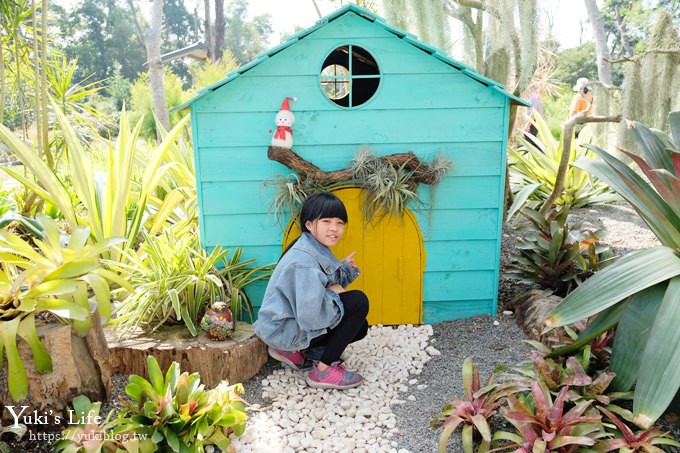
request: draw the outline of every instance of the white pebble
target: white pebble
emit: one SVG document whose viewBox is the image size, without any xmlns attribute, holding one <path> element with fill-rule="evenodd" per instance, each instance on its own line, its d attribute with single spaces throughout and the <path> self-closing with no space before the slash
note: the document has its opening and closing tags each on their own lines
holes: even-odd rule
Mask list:
<svg viewBox="0 0 680 453">
<path fill-rule="evenodd" d="M 234 448 L 241 453 L 268 453 L 272 451 L 291 453 L 300 451 L 356 453 L 369 452 L 410 453 L 405 449 L 399 449 L 397 421 L 391 407 L 417 400 L 409 391 L 409 386 L 415 386 L 419 391 L 427 388 L 427 384 L 419 384 L 417 377 L 431 358 L 442 354 L 431 345 L 432 326 L 401 325 L 396 327 L 376 325 L 370 328 L 365 339 L 349 346 L 343 355 L 346 366 L 355 369 L 366 378 L 360 386 L 346 391 L 308 388 L 304 380 L 304 373 L 283 367 L 273 370 L 271 374 L 261 381 L 263 399 L 268 400 L 269 405 L 249 413 L 247 429 L 243 436 L 231 438 Z M 400 393 L 408 394 L 405 400 L 400 398 Z M 323 446 L 318 445 L 323 438 Z"/>
</svg>

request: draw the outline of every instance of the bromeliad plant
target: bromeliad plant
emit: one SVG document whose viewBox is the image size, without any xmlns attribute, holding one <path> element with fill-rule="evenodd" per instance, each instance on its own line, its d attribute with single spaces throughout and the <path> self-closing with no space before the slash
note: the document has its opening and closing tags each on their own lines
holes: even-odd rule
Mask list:
<svg viewBox="0 0 680 453">
<path fill-rule="evenodd" d="M 0 275 L 0 365 L 3 358 L 3 350 L 7 357 L 8 385 L 12 399 L 19 400 L 27 396 L 28 389 L 27 374 L 17 348 L 17 337 L 23 338 L 31 347 L 36 371 L 51 372 L 52 364 L 49 354 L 39 340 L 34 315 L 43 311 L 48 311 L 71 324 L 78 333 L 85 334 L 89 330 L 91 320 L 90 289 L 102 320 L 110 318 L 110 281 L 129 288 L 125 281 L 113 273 L 102 268 L 99 258 L 102 253 L 123 240 L 109 239 L 88 246 L 89 230 L 82 227 L 74 229 L 67 239 L 69 245 L 62 247 L 62 235 L 55 222 L 46 215 L 39 215 L 37 219 L 44 233 L 44 239 L 35 238 L 31 244 L 5 230 L 0 230 L 0 261 L 2 261 Z"/>
<path fill-rule="evenodd" d="M 223 451 L 228 451 L 231 433 L 239 437 L 246 429 L 246 415 L 243 401 L 239 396 L 243 391 L 242 384 L 230 385 L 225 380 L 212 390 L 205 390 L 198 373 L 180 372 L 179 366 L 175 361 L 171 364 L 164 376 L 154 356 L 148 356 L 147 361 L 149 380 L 137 375 L 131 375 L 125 390 L 130 399 L 121 399 L 124 409 L 118 417 L 119 426 L 112 431 L 117 434 L 126 433 L 136 433 L 138 437 L 149 439 L 155 443 L 161 452 L 185 452 L 194 453 L 203 452 L 204 445 L 215 445 Z"/>
<path fill-rule="evenodd" d="M 580 228 L 580 225 L 569 226 L 568 221 L 569 206 L 565 205 L 549 213 L 547 217 L 542 216 L 539 212 L 526 207 L 521 211 L 531 223 L 517 228 L 522 234 L 516 245 L 518 252 L 513 254 L 514 262 L 508 266 L 507 275 L 526 283 L 536 283 L 560 296 L 564 296 L 596 271 L 607 264 L 612 255 L 608 248 L 599 242 L 605 233 L 601 231 L 592 231 Z"/>
<path fill-rule="evenodd" d="M 546 389 L 554 393 L 558 392 L 565 386 L 571 387 L 565 398 L 566 401 L 575 402 L 586 400 L 595 400 L 603 404 L 608 404 L 612 401 L 619 399 L 632 399 L 632 392 L 610 392 L 609 387 L 616 373 L 606 371 L 597 373 L 592 376 L 588 374 L 587 370 L 589 359 L 589 351 L 587 347 L 575 356 L 570 356 L 563 360 L 546 358 L 545 354 L 551 350 L 543 345 L 542 351 L 531 351 L 531 362 L 524 362 L 512 368 L 514 374 L 509 374 L 510 379 L 531 380 L 536 380 L 542 383 Z"/>
<path fill-rule="evenodd" d="M 136 452 L 141 453 L 150 453 L 158 450 L 152 439 L 146 439 L 126 433 L 113 433 L 119 424 L 118 419 L 114 417 L 115 410 L 111 410 L 105 418 L 100 415 L 101 402 L 91 402 L 87 396 L 81 395 L 73 398 L 68 427 L 61 434 L 60 439 L 53 444 L 55 452 L 60 453 Z"/>
<path fill-rule="evenodd" d="M 629 165 L 603 150 L 593 146 L 588 147 L 601 158 L 580 160 L 575 165 L 592 173 L 607 183 L 631 204 L 661 242 L 662 246 L 631 253 L 594 275 L 565 298 L 546 318 L 547 327 L 563 326 L 598 314 L 599 328 L 581 336 L 573 346 L 586 343 L 596 336 L 618 324 L 613 346 L 610 369 L 618 374 L 612 385 L 616 390 L 628 390 L 635 386 L 634 409 L 634 422 L 640 427 L 649 428 L 667 408 L 680 387 L 680 303 L 680 112 L 674 112 L 669 115 L 673 139 L 663 132 L 652 130 L 637 122 L 629 123 L 629 129 L 638 146 L 638 153 L 622 151 L 635 162 L 647 179 L 641 176 Z M 564 353 L 559 349 L 555 354 Z"/>
<path fill-rule="evenodd" d="M 465 396 L 464 400 L 459 399 L 446 404 L 440 414 L 431 422 L 430 427 L 442 424 L 444 428 L 440 434 L 438 452 L 445 453 L 449 438 L 458 427 L 462 424 L 462 440 L 465 453 L 473 453 L 473 433 L 478 433 L 482 438 L 480 451 L 488 450 L 493 437 L 489 423 L 489 419 L 495 415 L 507 396 L 520 391 L 527 389 L 526 385 L 517 381 L 502 383 L 496 382 L 494 372 L 490 376 L 482 388 L 477 365 L 473 364 L 472 357 L 467 357 L 463 364 L 462 379 Z"/>
<path fill-rule="evenodd" d="M 647 452 L 662 453 L 665 451 L 657 445 L 666 445 L 676 447 L 680 447 L 680 443 L 671 437 L 668 433 L 664 433 L 659 427 L 653 427 L 649 429 L 640 431 L 636 435 L 625 422 L 604 407 L 598 405 L 597 409 L 616 426 L 617 429 L 612 434 L 614 438 L 601 440 L 597 450 L 599 452 L 607 452 L 617 450 L 621 452 L 633 453 L 638 452 Z"/>
<path fill-rule="evenodd" d="M 513 394 L 507 397 L 508 407 L 502 409 L 503 416 L 515 427 L 516 433 L 499 431 L 494 434 L 494 441 L 511 441 L 510 445 L 505 444 L 502 448 L 512 448 L 517 453 L 550 452 L 564 452 L 573 451 L 583 446 L 594 446 L 597 439 L 604 435 L 601 422 L 601 415 L 587 412 L 594 400 L 580 402 L 565 412 L 565 405 L 569 386 L 563 387 L 553 401 L 551 393 L 536 380 L 530 382 L 531 390 L 531 395 L 517 397 Z"/>
</svg>

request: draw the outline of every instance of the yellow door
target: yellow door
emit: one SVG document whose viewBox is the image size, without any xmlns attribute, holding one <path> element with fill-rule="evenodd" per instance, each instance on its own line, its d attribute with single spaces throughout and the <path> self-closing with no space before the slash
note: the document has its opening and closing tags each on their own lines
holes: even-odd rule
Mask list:
<svg viewBox="0 0 680 453">
<path fill-rule="evenodd" d="M 340 261 L 352 252 L 356 251 L 355 259 L 362 272 L 359 278 L 347 289 L 359 289 L 365 292 L 369 298 L 370 308 L 368 318 L 369 324 L 420 324 L 422 320 L 423 278 L 425 255 L 422 236 L 414 216 L 408 209 L 400 218 L 389 216 L 369 224 L 364 221 L 362 210 L 364 195 L 360 188 L 344 186 L 333 190 L 334 194 L 342 200 L 347 209 L 348 219 L 344 237 L 332 251 Z M 300 234 L 299 227 L 292 221 L 284 237 L 284 248 Z"/>
</svg>

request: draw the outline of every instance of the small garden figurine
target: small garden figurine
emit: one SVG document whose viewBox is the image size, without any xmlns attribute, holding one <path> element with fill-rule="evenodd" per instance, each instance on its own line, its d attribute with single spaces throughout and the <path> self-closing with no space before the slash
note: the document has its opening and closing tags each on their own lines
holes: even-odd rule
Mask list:
<svg viewBox="0 0 680 453">
<path fill-rule="evenodd" d="M 271 146 L 291 149 L 293 144 L 292 130 L 292 126 L 295 120 L 295 116 L 290 109 L 289 101 L 296 101 L 298 98 L 286 97 L 283 102 L 280 110 L 275 117 L 275 123 L 277 127 L 272 138 Z"/>
<path fill-rule="evenodd" d="M 210 307 L 201 320 L 200 328 L 205 331 L 208 338 L 212 340 L 223 341 L 227 339 L 231 334 L 234 328 L 234 324 L 232 314 L 226 303 L 222 301 L 217 301 Z"/>
</svg>

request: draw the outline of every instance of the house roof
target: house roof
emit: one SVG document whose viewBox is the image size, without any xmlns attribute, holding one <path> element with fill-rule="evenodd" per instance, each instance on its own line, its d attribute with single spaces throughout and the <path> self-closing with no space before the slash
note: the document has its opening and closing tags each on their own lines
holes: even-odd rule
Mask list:
<svg viewBox="0 0 680 453">
<path fill-rule="evenodd" d="M 483 76 L 476 72 L 473 68 L 451 58 L 443 51 L 419 41 L 414 35 L 389 25 L 384 19 L 353 3 L 350 3 L 319 20 L 311 27 L 289 36 L 284 42 L 259 55 L 248 63 L 229 73 L 226 78 L 220 81 L 202 89 L 195 97 L 172 110 L 179 110 L 185 108 L 210 93 L 239 77 L 251 69 L 285 49 L 293 45 L 329 23 L 350 12 L 380 26 L 402 40 L 463 73 L 469 77 L 510 99 L 511 102 L 530 107 L 530 103 L 506 91 L 504 85 Z"/>
</svg>

